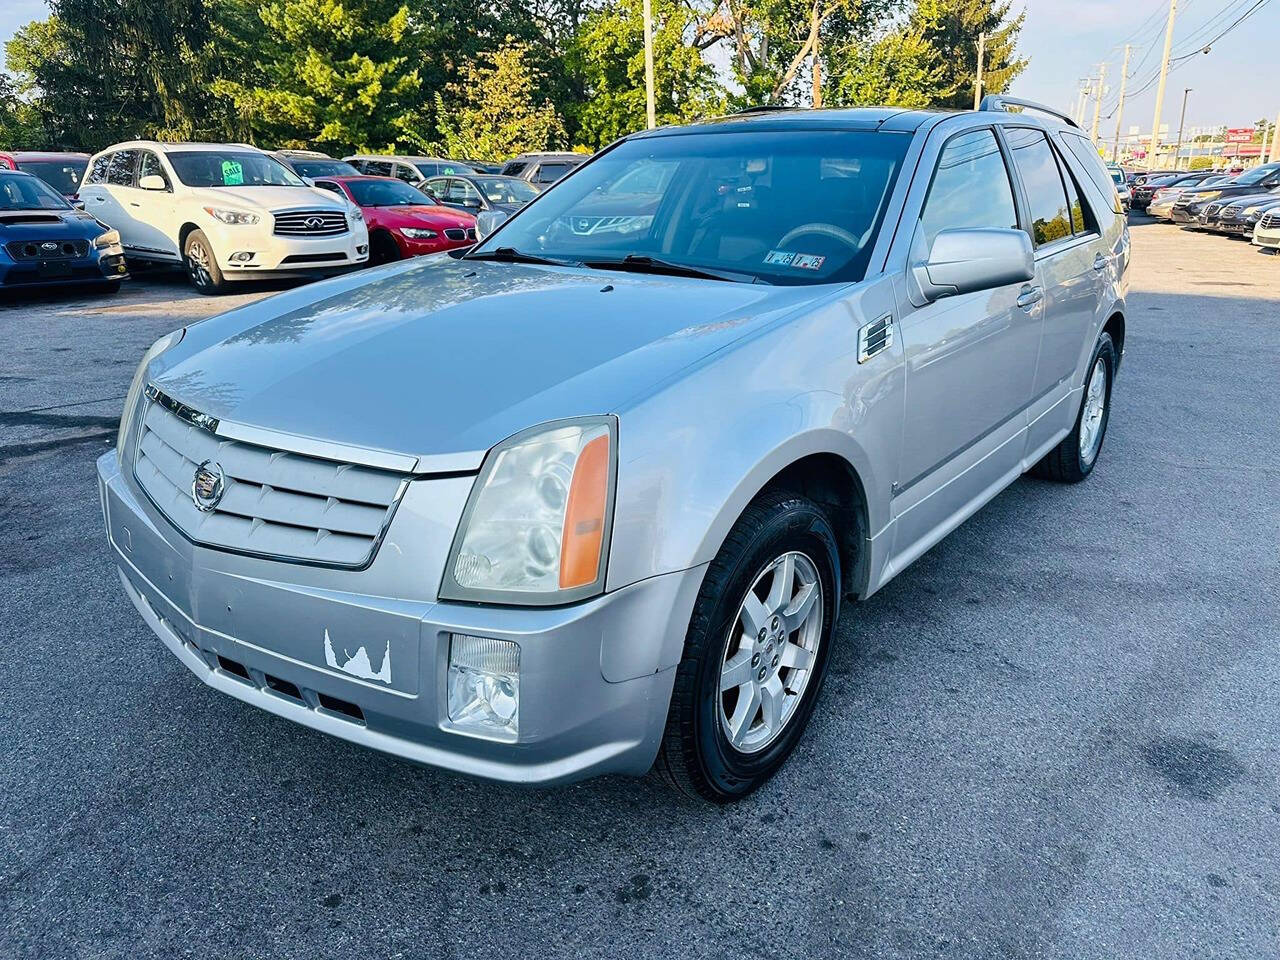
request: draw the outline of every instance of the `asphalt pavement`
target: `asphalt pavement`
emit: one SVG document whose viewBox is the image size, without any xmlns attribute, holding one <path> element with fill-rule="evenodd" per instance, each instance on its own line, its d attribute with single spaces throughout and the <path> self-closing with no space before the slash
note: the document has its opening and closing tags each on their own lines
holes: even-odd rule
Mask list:
<svg viewBox="0 0 1280 960">
<path fill-rule="evenodd" d="M 1100 466 L 1082 486 L 1020 480 L 867 603 L 845 607 L 829 677 L 805 742 L 775 779 L 742 804 L 719 809 L 680 799 L 651 779 L 608 779 L 544 791 L 498 786 L 408 764 L 291 724 L 208 689 L 161 647 L 123 595 L 103 538 L 93 459 L 109 446 L 137 357 L 159 333 L 270 291 L 212 300 L 189 293 L 177 277 L 142 276 L 113 299 L 64 294 L 0 301 L 0 958 L 53 958 L 859 958 L 1265 958 L 1280 954 L 1280 496 L 1280 260 L 1237 242 L 1136 219 L 1128 342 Z"/>
</svg>

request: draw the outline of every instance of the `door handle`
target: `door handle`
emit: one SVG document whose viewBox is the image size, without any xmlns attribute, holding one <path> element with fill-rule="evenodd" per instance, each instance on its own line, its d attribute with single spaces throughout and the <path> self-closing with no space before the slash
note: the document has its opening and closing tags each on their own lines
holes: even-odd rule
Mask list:
<svg viewBox="0 0 1280 960">
<path fill-rule="evenodd" d="M 132 207 L 140 207 L 140 204 L 136 202 L 130 201 L 129 204 Z"/>
<path fill-rule="evenodd" d="M 1097 254 L 1093 262 L 1093 269 L 1100 272 L 1106 269 L 1110 263 L 1110 258 L 1101 254 Z"/>
<path fill-rule="evenodd" d="M 105 202 L 105 198 L 101 197 L 90 197 L 91 200 L 96 203 L 101 203 Z"/>
<path fill-rule="evenodd" d="M 1042 300 L 1044 296 L 1043 289 L 1038 286 L 1026 286 L 1022 291 L 1018 297 L 1016 302 L 1018 307 L 1025 309 L 1029 309 Z"/>
</svg>

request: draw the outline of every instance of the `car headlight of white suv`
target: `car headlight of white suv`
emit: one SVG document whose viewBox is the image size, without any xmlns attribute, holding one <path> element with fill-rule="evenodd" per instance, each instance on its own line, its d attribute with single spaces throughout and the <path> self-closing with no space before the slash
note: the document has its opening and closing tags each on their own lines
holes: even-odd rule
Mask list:
<svg viewBox="0 0 1280 960">
<path fill-rule="evenodd" d="M 544 605 L 571 602 L 603 591 L 612 515 L 616 468 L 616 419 L 608 416 L 547 423 L 515 435 L 490 451 L 473 488 L 450 551 L 440 595 L 446 599 Z"/>
<path fill-rule="evenodd" d="M 261 218 L 258 214 L 232 208 L 210 207 L 204 207 L 205 212 L 221 222 L 230 225 L 251 225 L 259 223 Z"/>
</svg>

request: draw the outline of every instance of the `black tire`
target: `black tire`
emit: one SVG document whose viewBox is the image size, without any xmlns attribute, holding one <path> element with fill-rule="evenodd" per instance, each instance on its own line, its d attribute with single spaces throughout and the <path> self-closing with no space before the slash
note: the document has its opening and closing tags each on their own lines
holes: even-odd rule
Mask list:
<svg viewBox="0 0 1280 960">
<path fill-rule="evenodd" d="M 95 289 L 104 294 L 111 295 L 118 294 L 121 288 L 121 280 L 109 280 L 97 285 Z"/>
<path fill-rule="evenodd" d="M 821 507 L 806 498 L 784 491 L 760 495 L 738 520 L 706 574 L 693 610 L 682 659 L 678 667 L 664 736 L 654 770 L 658 777 L 686 795 L 724 804 L 750 794 L 778 770 L 800 740 L 818 697 L 825 674 L 839 608 L 840 560 L 836 537 L 829 519 Z M 792 714 L 772 741 L 757 752 L 743 753 L 730 744 L 721 722 L 720 674 L 730 630 L 737 628 L 738 612 L 747 592 L 775 559 L 793 551 L 802 553 L 812 561 L 821 584 L 822 624 L 810 674 Z"/>
<path fill-rule="evenodd" d="M 1100 337 L 1091 356 L 1082 394 L 1081 403 L 1073 429 L 1065 438 L 1032 468 L 1033 475 L 1058 482 L 1075 483 L 1083 481 L 1091 474 L 1100 457 L 1109 419 L 1117 357 L 1115 346 L 1110 335 L 1104 331 Z M 1080 438 L 1087 400 L 1092 379 L 1100 369 L 1106 376 L 1103 408 L 1096 447 L 1090 457 L 1082 456 Z M 1101 360 L 1102 368 L 1097 367 Z"/>
<path fill-rule="evenodd" d="M 400 250 L 393 237 L 384 231 L 379 230 L 370 236 L 370 253 L 368 261 L 370 266 L 374 266 L 399 261 L 402 257 Z"/>
<path fill-rule="evenodd" d="M 203 231 L 196 229 L 188 235 L 183 245 L 183 261 L 189 281 L 198 292 L 208 295 L 213 295 L 225 292 L 229 284 L 219 267 L 211 244 Z"/>
</svg>

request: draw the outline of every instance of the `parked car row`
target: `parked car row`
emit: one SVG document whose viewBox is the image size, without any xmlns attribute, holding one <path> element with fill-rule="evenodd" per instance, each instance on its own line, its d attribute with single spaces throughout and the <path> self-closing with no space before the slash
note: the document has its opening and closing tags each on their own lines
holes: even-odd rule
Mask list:
<svg viewBox="0 0 1280 960">
<path fill-rule="evenodd" d="M 475 244 L 475 215 L 489 210 L 507 216 L 587 158 L 583 154 L 524 153 L 502 166 L 426 156 L 355 155 L 339 160 L 317 151 L 290 149 L 267 152 L 246 144 L 180 144 L 134 141 L 114 145 L 97 154 L 20 152 L 0 153 L 0 171 L 26 179 L 5 179 L 0 221 L 0 285 L 89 280 L 113 291 L 128 274 L 125 258 L 136 264 L 181 266 L 199 292 L 217 293 L 244 279 L 316 276 Z M 116 238 L 102 247 L 80 243 L 89 234 Z M 111 261 L 97 251 L 115 246 L 124 254 Z M 15 262 L 14 249 L 30 261 Z"/>
<path fill-rule="evenodd" d="M 1263 249 L 1280 249 L 1280 162 L 1262 165 L 1236 175 L 1201 173 L 1152 179 L 1135 191 L 1135 205 L 1138 192 L 1150 192 L 1145 207 L 1149 215 L 1188 227 L 1248 239 Z"/>
</svg>

